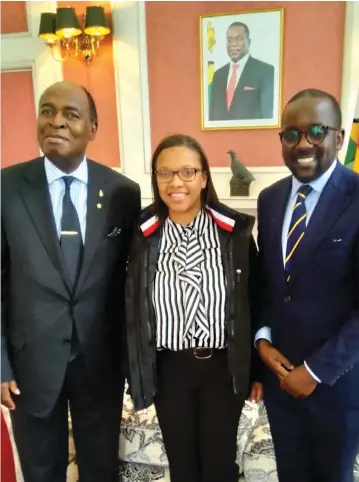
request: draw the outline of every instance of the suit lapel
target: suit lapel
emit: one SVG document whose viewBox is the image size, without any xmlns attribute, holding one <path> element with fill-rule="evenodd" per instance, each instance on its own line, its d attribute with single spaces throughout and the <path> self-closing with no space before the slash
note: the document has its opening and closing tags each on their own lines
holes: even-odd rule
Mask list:
<svg viewBox="0 0 359 482">
<path fill-rule="evenodd" d="M 220 81 L 221 85 L 218 89 L 217 93 L 219 93 L 220 92 L 222 96 L 223 106 L 226 112 L 227 110 L 227 87 L 228 77 L 230 68 L 230 64 L 229 62 L 221 72 L 221 77 Z"/>
<path fill-rule="evenodd" d="M 288 198 L 290 194 L 292 183 L 291 177 L 286 177 L 283 181 L 271 206 L 271 221 L 273 228 L 274 250 L 275 255 L 274 260 L 275 264 L 282 273 L 283 271 L 283 282 L 284 280 L 284 266 L 283 259 L 282 238 L 283 224 L 286 207 L 288 202 Z"/>
<path fill-rule="evenodd" d="M 343 172 L 345 168 L 338 164 L 322 193 L 312 215 L 304 236 L 298 247 L 292 262 L 290 284 L 294 282 L 301 266 L 307 261 L 309 257 L 347 207 L 350 201 L 349 191 L 347 190 Z"/>
<path fill-rule="evenodd" d="M 218 229 L 218 235 L 220 243 L 222 253 L 226 253 L 227 252 L 228 244 L 231 238 L 231 232 L 222 229 Z"/>
<path fill-rule="evenodd" d="M 244 87 L 253 85 L 253 79 L 257 78 L 256 77 L 256 73 L 253 66 L 253 62 L 251 57 L 249 57 L 243 70 L 239 80 L 236 87 L 234 97 L 239 99 L 240 102 L 241 96 L 244 92 Z M 232 102 L 233 106 L 234 102 Z"/>
<path fill-rule="evenodd" d="M 249 57 L 243 70 L 239 80 L 236 87 L 236 93 L 238 93 L 243 90 L 246 85 L 250 85 L 252 81 L 253 77 L 253 64 L 251 60 L 251 57 Z"/>
<path fill-rule="evenodd" d="M 100 243 L 104 237 L 104 227 L 106 222 L 110 200 L 110 196 L 106 195 L 106 186 L 108 178 L 106 171 L 92 161 L 88 160 L 88 194 L 87 205 L 86 228 L 83 259 L 76 291 L 79 291 L 87 275 L 92 262 L 93 258 Z M 104 195 L 100 197 L 100 191 Z"/>
<path fill-rule="evenodd" d="M 227 86 L 227 84 L 230 67 L 230 63 L 227 63 L 223 68 L 221 72 L 221 83 L 224 84 L 224 89 L 226 92 Z"/>
<path fill-rule="evenodd" d="M 44 158 L 37 158 L 34 163 L 30 164 L 24 173 L 24 182 L 20 187 L 20 195 L 22 199 L 42 242 L 52 261 L 55 267 L 61 275 L 69 291 L 71 291 L 70 282 L 62 262 L 62 255 L 55 223 L 44 165 Z"/>
</svg>

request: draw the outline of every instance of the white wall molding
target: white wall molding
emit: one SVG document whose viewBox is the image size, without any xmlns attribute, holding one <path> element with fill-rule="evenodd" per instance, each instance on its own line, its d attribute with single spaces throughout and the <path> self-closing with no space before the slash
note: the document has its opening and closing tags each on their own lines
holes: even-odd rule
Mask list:
<svg viewBox="0 0 359 482">
<path fill-rule="evenodd" d="M 52 58 L 50 49 L 44 45 L 44 42 L 37 37 L 41 13 L 46 11 L 55 12 L 57 4 L 55 1 L 51 2 L 36 1 L 34 2 L 26 2 L 28 27 L 28 32 L 1 35 L 1 71 L 7 71 L 32 70 L 35 108 L 37 113 L 38 103 L 42 92 L 53 83 L 63 80 L 62 64 Z"/>
<path fill-rule="evenodd" d="M 284 165 L 280 165 L 282 166 L 258 166 L 248 167 L 248 168 L 255 176 L 255 173 L 260 173 L 260 174 L 264 173 L 269 174 L 288 174 L 288 168 Z M 211 170 L 212 173 L 217 175 L 220 174 L 227 174 L 231 172 L 230 167 L 212 167 Z"/>
<path fill-rule="evenodd" d="M 259 167 L 250 169 L 255 178 L 250 187 L 250 196 L 246 197 L 234 197 L 230 196 L 230 189 L 229 182 L 232 175 L 230 168 L 211 168 L 212 176 L 217 193 L 221 201 L 233 208 L 239 209 L 250 214 L 256 214 L 257 198 L 259 194 L 264 188 L 289 175 L 289 170 L 285 167 L 278 167 L 269 168 L 271 167 L 259 168 Z M 130 176 L 120 168 L 115 168 L 116 171 L 125 174 L 130 177 L 135 181 L 140 184 L 141 188 L 142 205 L 145 206 L 152 203 L 151 177 L 150 173 L 144 172 L 138 172 L 135 176 Z"/>
<path fill-rule="evenodd" d="M 355 116 L 355 111 L 358 97 L 359 87 L 359 2 L 355 1 L 347 1 L 346 5 L 345 28 L 343 52 L 342 81 L 342 87 L 341 104 L 343 119 L 343 127 L 346 131 L 346 135 L 344 141 L 343 146 L 339 154 L 339 159 L 344 162 L 347 150 L 353 120 Z"/>
<path fill-rule="evenodd" d="M 357 101 L 355 109 L 355 118 L 358 119 L 359 119 L 359 90 L 358 88 L 357 97 Z"/>
<path fill-rule="evenodd" d="M 138 175 L 146 172 L 146 161 L 150 158 L 151 154 L 149 100 L 148 83 L 146 30 L 145 5 L 144 1 L 117 1 L 112 3 L 113 40 L 116 93 L 117 114 L 119 126 L 119 137 L 122 172 L 128 176 L 136 179 Z"/>
</svg>

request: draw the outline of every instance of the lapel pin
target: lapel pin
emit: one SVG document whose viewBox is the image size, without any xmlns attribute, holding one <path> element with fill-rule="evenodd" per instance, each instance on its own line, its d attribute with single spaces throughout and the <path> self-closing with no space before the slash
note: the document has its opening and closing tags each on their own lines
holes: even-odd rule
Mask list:
<svg viewBox="0 0 359 482">
<path fill-rule="evenodd" d="M 101 209 L 102 208 L 102 204 L 100 203 L 97 204 L 97 209 Z"/>
<path fill-rule="evenodd" d="M 99 197 L 103 197 L 104 195 L 103 191 L 101 189 L 99 192 Z"/>
</svg>

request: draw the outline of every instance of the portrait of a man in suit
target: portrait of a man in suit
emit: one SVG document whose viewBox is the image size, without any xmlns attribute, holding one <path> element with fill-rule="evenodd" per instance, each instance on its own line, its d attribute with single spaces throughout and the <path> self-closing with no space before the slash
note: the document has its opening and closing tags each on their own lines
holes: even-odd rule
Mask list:
<svg viewBox="0 0 359 482">
<path fill-rule="evenodd" d="M 283 54 L 283 42 L 284 8 L 255 10 L 200 16 L 201 92 L 201 117 L 203 130 L 238 129 L 245 129 L 269 127 L 276 128 L 280 126 L 281 97 Z"/>
<path fill-rule="evenodd" d="M 251 42 L 251 33 L 246 23 L 236 21 L 229 26 L 226 33 L 226 39 L 227 51 L 230 61 L 215 71 L 212 82 L 211 96 L 209 108 L 209 121 L 215 121 L 258 119 L 271 119 L 273 115 L 274 87 L 274 66 L 252 56 L 250 52 Z"/>
</svg>

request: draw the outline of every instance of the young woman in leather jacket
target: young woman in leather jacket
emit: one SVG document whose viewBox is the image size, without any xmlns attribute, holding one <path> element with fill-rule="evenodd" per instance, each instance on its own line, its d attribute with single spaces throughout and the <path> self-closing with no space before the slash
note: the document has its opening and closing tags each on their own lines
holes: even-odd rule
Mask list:
<svg viewBox="0 0 359 482">
<path fill-rule="evenodd" d="M 169 462 L 171 482 L 237 482 L 239 469 L 235 463 L 237 431 L 240 416 L 246 397 L 258 402 L 262 395 L 261 383 L 250 384 L 253 379 L 254 365 L 252 326 L 259 302 L 256 246 L 252 236 L 254 218 L 231 209 L 219 202 L 213 185 L 206 155 L 197 141 L 187 135 L 174 135 L 164 139 L 154 152 L 152 162 L 152 183 L 154 203 L 142 211 L 130 254 L 126 290 L 126 318 L 128 353 L 128 381 L 135 409 L 140 410 L 155 405 Z"/>
</svg>

